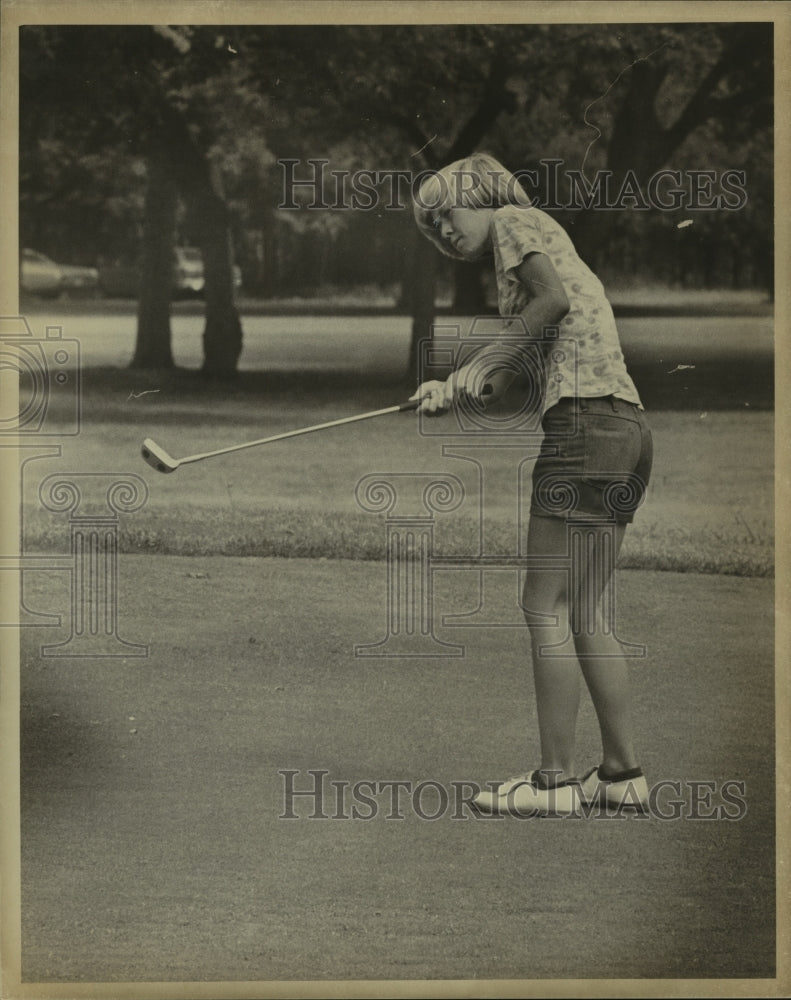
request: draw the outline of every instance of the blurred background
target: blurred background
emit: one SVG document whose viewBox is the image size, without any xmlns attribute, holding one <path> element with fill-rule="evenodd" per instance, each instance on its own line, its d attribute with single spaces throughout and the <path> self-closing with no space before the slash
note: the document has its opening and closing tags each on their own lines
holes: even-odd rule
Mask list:
<svg viewBox="0 0 791 1000">
<path fill-rule="evenodd" d="M 20 244 L 22 301 L 44 297 L 126 299 L 136 303 L 137 331 L 133 368 L 165 369 L 173 365 L 169 321 L 173 300 L 192 297 L 204 303 L 203 371 L 234 373 L 244 340 L 240 312 L 290 303 L 329 312 L 356 307 L 411 316 L 413 344 L 427 333 L 438 311 L 473 316 L 494 306 L 485 267 L 444 260 L 414 229 L 407 181 L 394 187 L 394 171 L 414 176 L 481 148 L 491 151 L 513 171 L 529 171 L 529 192 L 569 230 L 582 256 L 616 295 L 627 293 L 639 304 L 642 289 L 666 306 L 699 289 L 754 293 L 751 301 L 771 302 L 773 292 L 772 115 L 773 43 L 771 23 L 704 24 L 349 26 L 24 26 L 20 38 Z M 611 210 L 573 198 L 567 174 L 575 172 L 586 182 L 607 176 Z M 661 184 L 662 209 L 651 196 L 651 180 L 662 170 L 679 171 L 676 197 L 672 175 Z M 368 194 L 350 201 L 349 177 L 366 170 Z"/>
</svg>

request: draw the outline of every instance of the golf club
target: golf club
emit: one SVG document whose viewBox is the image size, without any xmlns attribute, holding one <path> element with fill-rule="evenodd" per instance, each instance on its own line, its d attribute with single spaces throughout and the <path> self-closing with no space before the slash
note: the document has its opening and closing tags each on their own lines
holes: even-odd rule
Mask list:
<svg viewBox="0 0 791 1000">
<path fill-rule="evenodd" d="M 411 400 L 402 404 L 283 433 L 265 438 L 204 453 L 197 454 L 178 459 L 173 457 L 149 437 L 144 440 L 141 450 L 142 457 L 151 467 L 162 473 L 171 473 L 181 466 L 217 456 L 309 433 L 363 420 L 394 413 L 417 409 L 422 400 Z"/>
<path fill-rule="evenodd" d="M 148 465 L 162 473 L 171 473 L 183 465 L 194 463 L 206 459 L 302 435 L 380 416 L 417 409 L 423 399 L 417 399 L 393 406 L 291 431 L 241 444 L 177 459 L 172 456 L 163 448 L 150 438 L 145 439 L 141 448 L 142 457 Z M 485 384 L 480 396 L 492 394 L 492 386 Z"/>
</svg>

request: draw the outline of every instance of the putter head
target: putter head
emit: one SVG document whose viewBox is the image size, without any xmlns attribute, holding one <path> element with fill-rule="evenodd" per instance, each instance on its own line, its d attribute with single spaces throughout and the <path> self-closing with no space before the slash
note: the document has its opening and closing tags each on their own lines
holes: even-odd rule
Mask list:
<svg viewBox="0 0 791 1000">
<path fill-rule="evenodd" d="M 180 463 L 169 455 L 164 449 L 158 446 L 152 439 L 148 438 L 144 440 L 141 449 L 141 455 L 148 465 L 162 473 L 171 473 L 177 470 Z"/>
</svg>

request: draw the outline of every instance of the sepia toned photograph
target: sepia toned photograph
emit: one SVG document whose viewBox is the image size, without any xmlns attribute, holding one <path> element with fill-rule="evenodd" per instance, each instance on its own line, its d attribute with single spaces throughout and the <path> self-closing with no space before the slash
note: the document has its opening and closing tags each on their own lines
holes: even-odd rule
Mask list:
<svg viewBox="0 0 791 1000">
<path fill-rule="evenodd" d="M 2 788 L 0 995 L 4 998 L 350 996 L 788 996 L 784 935 L 787 750 L 783 599 L 784 393 L 787 220 L 781 199 L 788 131 L 788 5 L 508 3 L 61 3 L 22 1 L 1 6 L 3 239 L 0 245 Z"/>
</svg>

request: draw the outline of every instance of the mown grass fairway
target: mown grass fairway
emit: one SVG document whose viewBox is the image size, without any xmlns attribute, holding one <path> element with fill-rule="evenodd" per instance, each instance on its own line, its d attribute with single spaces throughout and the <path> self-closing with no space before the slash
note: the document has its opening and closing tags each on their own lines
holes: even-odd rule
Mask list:
<svg viewBox="0 0 791 1000">
<path fill-rule="evenodd" d="M 62 659 L 42 657 L 40 647 L 67 637 L 71 604 L 68 573 L 25 572 L 23 595 L 28 610 L 62 614 L 62 626 L 22 631 L 22 978 L 31 983 L 365 979 L 757 979 L 774 976 L 773 414 L 769 408 L 694 405 L 651 412 L 656 458 L 648 500 L 628 534 L 617 579 L 617 634 L 647 652 L 631 660 L 642 763 L 657 798 L 647 819 L 478 820 L 452 799 L 430 819 L 459 783 L 497 781 L 534 765 L 538 742 L 526 637 L 517 602 L 517 570 L 490 574 L 486 598 L 511 627 L 453 628 L 442 617 L 473 611 L 481 594 L 476 573 L 437 571 L 434 627 L 441 640 L 464 647 L 462 657 L 356 657 L 354 648 L 384 639 L 388 620 L 385 516 L 362 511 L 353 492 L 366 474 L 429 473 L 459 476 L 465 493 L 458 510 L 435 517 L 435 547 L 439 555 L 517 554 L 523 541 L 531 464 L 524 448 L 489 449 L 479 465 L 444 453 L 451 417 L 420 427 L 409 412 L 206 461 L 162 476 L 142 462 L 139 445 L 149 436 L 178 457 L 402 402 L 410 390 L 397 380 L 339 375 L 248 375 L 224 386 L 183 372 L 167 375 L 85 370 L 80 435 L 61 439 L 62 454 L 24 465 L 24 551 L 68 554 L 68 518 L 43 511 L 37 487 L 53 471 L 136 473 L 150 490 L 143 509 L 119 519 L 119 635 L 149 648 L 147 657 Z M 389 790 L 377 795 L 374 815 L 350 817 L 351 801 L 338 805 L 333 780 L 349 792 L 360 781 L 430 783 L 420 814 L 409 795 L 393 817 Z M 284 819 L 285 771 L 304 789 L 311 770 L 326 772 L 328 800 L 312 820 L 313 800 L 295 801 L 296 818 Z M 578 732 L 581 767 L 597 763 L 596 719 L 585 701 Z"/>
<path fill-rule="evenodd" d="M 530 767 L 538 746 L 526 642 L 522 629 L 439 629 L 442 638 L 465 645 L 464 658 L 355 658 L 352 646 L 381 639 L 386 625 L 384 563 L 143 555 L 122 558 L 121 636 L 151 645 L 148 659 L 42 660 L 36 646 L 62 636 L 56 628 L 27 633 L 23 663 L 23 973 L 29 981 L 605 978 L 749 978 L 773 976 L 774 850 L 773 697 L 770 580 L 624 570 L 618 581 L 621 637 L 647 645 L 648 657 L 632 661 L 640 750 L 651 785 L 663 781 L 650 819 L 476 819 L 455 804 L 453 782 L 492 782 Z M 394 819 L 388 789 L 351 817 L 352 787 L 359 781 L 429 783 L 417 813 L 407 792 Z M 312 798 L 293 798 L 294 819 L 283 819 L 286 770 L 298 771 L 295 788 L 312 789 L 310 770 L 326 770 L 326 799 L 318 811 Z M 439 584 L 439 612 L 473 607 L 471 585 L 452 572 Z M 30 607 L 64 607 L 54 574 L 30 574 Z M 584 767 L 598 759 L 595 719 L 586 701 L 579 725 L 579 755 Z M 740 782 L 747 811 L 730 805 L 724 819 L 722 789 L 726 781 Z M 496 605 L 513 604 L 513 588 L 506 579 L 491 593 Z M 346 783 L 346 803 L 338 810 L 332 781 Z"/>
<path fill-rule="evenodd" d="M 139 457 L 142 440 L 150 436 L 175 457 L 216 449 L 398 403 L 408 398 L 409 388 L 389 381 L 326 378 L 242 381 L 236 388 L 188 378 L 142 378 L 138 373 L 88 373 L 85 377 L 82 430 L 78 438 L 64 440 L 62 462 L 85 471 L 135 472 L 149 482 L 150 500 L 142 511 L 123 520 L 122 545 L 125 551 L 195 554 L 265 555 L 379 559 L 384 557 L 382 519 L 362 511 L 353 496 L 357 482 L 368 473 L 421 472 L 452 473 L 465 483 L 465 502 L 452 514 L 438 516 L 437 544 L 446 555 L 472 553 L 480 536 L 481 478 L 485 486 L 484 519 L 489 550 L 516 554 L 524 530 L 532 462 L 522 465 L 517 502 L 517 467 L 529 453 L 531 438 L 521 447 L 490 451 L 482 473 L 470 462 L 442 456 L 443 445 L 463 443 L 450 416 L 419 424 L 414 413 L 395 414 L 186 466 L 167 476 L 154 472 Z M 773 565 L 773 412 L 742 407 L 742 411 L 693 409 L 650 413 L 655 442 L 655 463 L 647 502 L 627 534 L 622 559 L 623 567 L 756 575 L 770 575 Z M 25 497 L 25 537 L 29 549 L 58 545 L 59 521 L 41 510 L 32 478 Z M 40 460 L 36 468 L 43 473 L 48 462 Z"/>
</svg>

